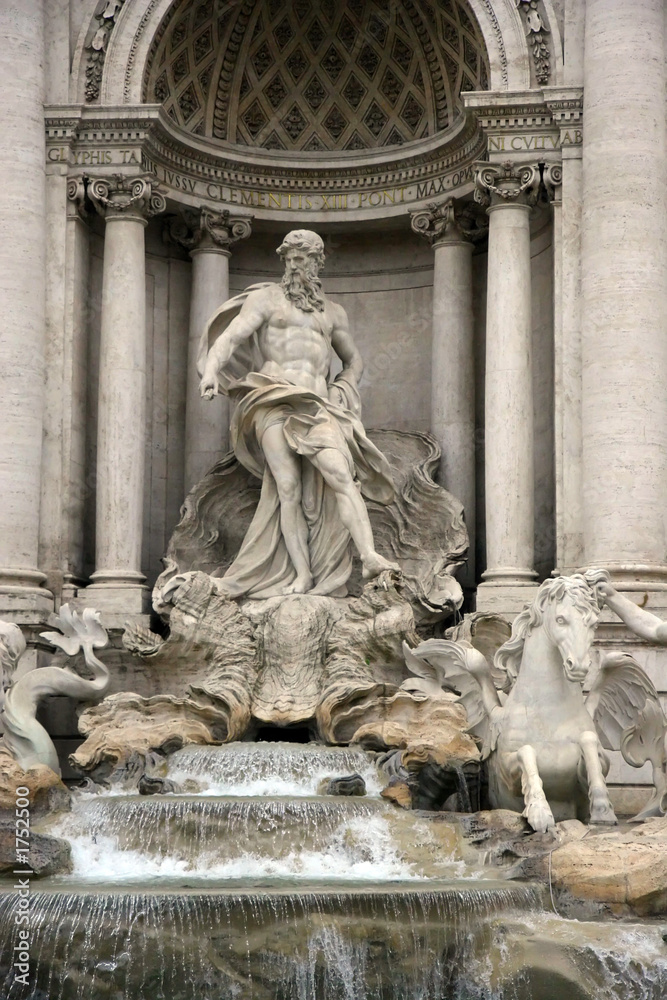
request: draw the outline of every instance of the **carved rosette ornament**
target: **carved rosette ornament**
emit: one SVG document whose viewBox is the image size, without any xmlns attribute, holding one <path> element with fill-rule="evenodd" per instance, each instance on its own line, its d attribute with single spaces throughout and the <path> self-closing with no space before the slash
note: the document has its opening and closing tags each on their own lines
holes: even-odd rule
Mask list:
<svg viewBox="0 0 667 1000">
<path fill-rule="evenodd" d="M 191 252 L 199 250 L 215 250 L 229 254 L 233 245 L 237 242 L 250 236 L 252 231 L 252 216 L 232 216 L 229 211 L 215 212 L 203 207 L 199 210 L 183 209 L 180 215 L 172 217 L 166 221 L 164 236 L 166 240 L 177 244 Z"/>
<path fill-rule="evenodd" d="M 532 206 L 536 205 L 542 182 L 539 164 L 516 165 L 509 160 L 501 164 L 480 163 L 475 165 L 475 201 L 488 209 L 504 204 L 522 204 Z"/>
<path fill-rule="evenodd" d="M 427 240 L 433 248 L 444 242 L 458 242 L 464 240 L 475 242 L 484 237 L 488 231 L 488 225 L 480 216 L 480 212 L 476 204 L 450 198 L 443 202 L 428 204 L 425 209 L 410 212 L 412 230 Z"/>
<path fill-rule="evenodd" d="M 145 176 L 127 177 L 121 174 L 114 174 L 112 178 L 98 178 L 90 181 L 87 188 L 87 193 L 99 214 L 107 220 L 111 218 L 132 218 L 144 221 L 166 210 L 166 198 L 154 188 L 154 178 Z"/>
</svg>

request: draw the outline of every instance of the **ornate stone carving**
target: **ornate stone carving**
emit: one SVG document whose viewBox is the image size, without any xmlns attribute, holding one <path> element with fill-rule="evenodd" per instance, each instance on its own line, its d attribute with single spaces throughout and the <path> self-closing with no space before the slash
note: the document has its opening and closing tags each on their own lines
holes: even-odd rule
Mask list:
<svg viewBox="0 0 667 1000">
<path fill-rule="evenodd" d="M 649 620 L 638 616 L 639 609 L 615 593 L 604 570 L 590 570 L 584 575 L 549 579 L 540 586 L 536 598 L 513 622 L 512 637 L 497 649 L 491 666 L 485 655 L 468 641 L 429 640 L 405 652 L 408 668 L 424 682 L 457 690 L 466 709 L 469 730 L 482 741 L 482 756 L 488 758 L 490 799 L 494 808 L 522 810 L 532 828 L 542 833 L 554 828 L 556 821 L 578 817 L 596 824 L 616 824 L 605 781 L 609 763 L 602 749 L 622 749 L 627 761 L 635 767 L 652 760 L 657 793 L 641 817 L 659 814 L 664 806 L 665 781 L 664 716 L 654 686 L 635 659 L 621 652 L 606 657 L 586 699 L 581 689 L 591 667 L 591 650 L 603 598 L 637 628 L 656 629 Z M 497 687 L 508 694 L 504 701 L 498 696 Z"/>
<path fill-rule="evenodd" d="M 61 649 L 70 657 L 82 651 L 92 679 L 83 678 L 73 670 L 52 666 L 24 671 L 14 680 L 19 662 L 26 649 L 26 642 L 18 626 L 0 621 L 0 729 L 3 735 L 3 745 L 25 770 L 38 765 L 47 765 L 59 776 L 60 772 L 57 753 L 51 738 L 36 717 L 39 702 L 48 695 L 62 695 L 81 700 L 91 700 L 102 696 L 109 683 L 109 674 L 106 667 L 95 655 L 93 650 L 107 645 L 108 639 L 105 629 L 101 626 L 99 614 L 88 607 L 80 616 L 64 604 L 58 616 L 51 616 L 50 623 L 61 631 L 41 633 L 42 638 Z"/>
<path fill-rule="evenodd" d="M 430 204 L 424 210 L 410 211 L 412 231 L 424 237 L 433 247 L 441 242 L 468 239 L 474 242 L 483 238 L 488 231 L 488 224 L 482 216 L 476 203 L 464 202 L 451 198 L 443 202 Z"/>
<path fill-rule="evenodd" d="M 100 95 L 100 86 L 109 38 L 125 0 L 101 0 L 95 14 L 95 19 L 98 25 L 86 47 L 89 52 L 86 74 L 85 99 L 88 104 L 98 100 Z"/>
<path fill-rule="evenodd" d="M 165 221 L 165 237 L 189 251 L 214 247 L 227 251 L 238 241 L 250 237 L 252 230 L 252 216 L 232 216 L 229 211 L 215 212 L 203 207 L 198 211 L 185 208 L 178 216 L 173 216 Z"/>
<path fill-rule="evenodd" d="M 70 176 L 67 182 L 67 198 L 72 208 L 72 210 L 83 218 L 86 218 L 88 214 L 86 207 L 86 185 L 84 176 Z"/>
<path fill-rule="evenodd" d="M 403 571 L 402 592 L 410 604 L 419 627 L 423 628 L 454 613 L 462 601 L 460 586 L 453 575 L 465 557 L 468 541 L 460 502 L 432 480 L 440 458 L 440 449 L 429 435 L 383 430 L 369 432 L 369 436 L 389 460 L 395 487 L 395 498 L 389 506 L 370 501 L 368 505 L 371 524 L 378 549 L 386 558 L 399 560 Z M 222 576 L 236 556 L 255 512 L 260 494 L 260 481 L 246 471 L 231 455 L 222 461 L 191 491 L 184 504 L 181 521 L 174 531 L 165 556 L 165 569 L 154 587 L 154 606 L 159 613 L 170 610 L 162 604 L 161 591 L 177 576 L 198 569 L 216 578 Z M 362 588 L 360 563 L 355 559 L 347 590 L 358 597 Z"/>
<path fill-rule="evenodd" d="M 561 199 L 563 170 L 562 163 L 549 163 L 545 165 L 543 173 L 543 183 L 549 199 L 552 203 L 560 203 Z"/>
<path fill-rule="evenodd" d="M 325 259 L 322 237 L 309 230 L 293 230 L 277 249 L 286 271 L 280 284 L 266 283 L 252 286 L 220 306 L 206 325 L 202 335 L 198 363 L 202 398 L 211 399 L 218 393 L 230 396 L 235 404 L 231 428 L 234 451 L 242 465 L 263 481 L 261 498 L 241 550 L 221 581 L 230 596 L 270 597 L 292 593 L 343 596 L 352 568 L 351 542 L 360 555 L 366 580 L 388 569 L 399 569 L 376 551 L 364 498 L 388 505 L 395 496 L 388 462 L 366 435 L 362 422 L 358 384 L 364 366 L 351 334 L 346 313 L 323 294 L 319 274 Z M 332 358 L 339 357 L 343 367 L 335 379 L 329 379 Z"/>
<path fill-rule="evenodd" d="M 93 178 L 88 185 L 87 193 L 99 214 L 106 218 L 113 215 L 128 216 L 138 216 L 146 219 L 166 211 L 166 198 L 156 189 L 154 177 L 146 176 L 129 177 L 119 173 L 109 178 Z"/>
<path fill-rule="evenodd" d="M 483 206 L 490 207 L 497 204 L 517 202 L 533 205 L 537 203 L 541 181 L 540 171 L 537 164 L 516 165 L 509 160 L 501 164 L 479 163 L 475 165 L 475 200 Z"/>
<path fill-rule="evenodd" d="M 526 26 L 531 46 L 537 84 L 542 85 L 548 84 L 551 72 L 549 46 L 545 36 L 550 33 L 543 20 L 537 0 L 515 0 L 516 4 L 523 16 Z"/>
<path fill-rule="evenodd" d="M 361 0 L 353 10 L 344 4 L 326 11 L 317 3 L 306 9 L 275 7 L 262 11 L 250 0 L 240 4 L 225 4 L 218 8 L 175 3 L 162 25 L 148 58 L 144 86 L 145 100 L 162 102 L 169 117 L 191 132 L 267 149 L 352 150 L 395 145 L 446 129 L 460 112 L 459 92 L 488 88 L 488 64 L 481 31 L 464 5 L 453 0 L 436 11 L 425 0 L 408 0 L 401 16 L 388 9 L 380 13 L 368 0 Z M 218 51 L 225 52 L 221 67 L 215 60 Z"/>
<path fill-rule="evenodd" d="M 501 78 L 504 86 L 506 87 L 508 83 L 508 72 L 507 55 L 500 25 L 493 5 L 492 0 L 481 0 L 484 6 L 491 22 L 498 47 L 499 58 L 501 70 Z"/>
<path fill-rule="evenodd" d="M 409 150 L 396 149 L 396 157 L 380 163 L 372 159 L 362 162 L 313 164 L 302 162 L 297 167 L 282 160 L 254 160 L 250 153 L 243 158 L 221 149 L 196 150 L 166 121 L 161 111 L 152 107 L 113 109 L 113 113 L 101 113 L 98 108 L 84 107 L 72 141 L 73 153 L 78 161 L 97 165 L 102 142 L 111 174 L 128 162 L 139 163 L 142 157 L 155 182 L 173 190 L 173 198 L 178 201 L 183 189 L 175 187 L 174 178 L 187 177 L 188 190 L 201 202 L 217 210 L 216 202 L 246 206 L 257 215 L 266 214 L 266 208 L 300 212 L 323 209 L 342 219 L 344 211 L 422 202 L 453 189 L 468 179 L 469 165 L 484 154 L 487 142 L 471 115 L 454 139 L 437 148 L 412 143 Z M 48 121 L 54 144 L 65 119 L 51 114 Z M 131 147 L 133 153 L 126 159 L 120 147 Z"/>
</svg>

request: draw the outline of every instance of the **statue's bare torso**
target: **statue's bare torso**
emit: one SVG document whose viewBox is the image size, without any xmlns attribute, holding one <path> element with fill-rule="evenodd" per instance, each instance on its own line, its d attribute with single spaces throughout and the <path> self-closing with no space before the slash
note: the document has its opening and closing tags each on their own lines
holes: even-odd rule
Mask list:
<svg viewBox="0 0 667 1000">
<path fill-rule="evenodd" d="M 287 300 L 280 286 L 276 286 L 256 291 L 253 295 L 261 298 L 260 307 L 268 316 L 258 332 L 257 341 L 264 363 L 261 369 L 262 373 L 285 379 L 295 384 L 311 390 L 326 398 L 327 394 L 327 383 L 332 355 L 331 341 L 334 328 L 334 315 L 339 308 L 327 301 L 323 312 L 305 312 Z"/>
</svg>

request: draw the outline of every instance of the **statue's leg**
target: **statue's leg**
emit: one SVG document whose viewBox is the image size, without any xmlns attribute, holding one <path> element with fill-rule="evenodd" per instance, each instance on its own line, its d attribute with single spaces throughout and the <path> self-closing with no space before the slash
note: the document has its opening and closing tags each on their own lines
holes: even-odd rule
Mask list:
<svg viewBox="0 0 667 1000">
<path fill-rule="evenodd" d="M 526 744 L 517 751 L 517 761 L 520 769 L 521 785 L 525 806 L 523 814 L 532 828 L 537 832 L 546 832 L 555 827 L 555 820 L 546 798 L 538 768 L 535 750 L 531 745 Z"/>
<path fill-rule="evenodd" d="M 313 455 L 311 460 L 328 485 L 335 492 L 340 518 L 350 534 L 362 560 L 364 578 L 368 579 L 378 575 L 385 570 L 399 570 L 398 564 L 388 561 L 375 551 L 373 534 L 367 509 L 358 487 L 352 477 L 346 457 L 334 448 L 326 448 Z"/>
<path fill-rule="evenodd" d="M 590 811 L 590 824 L 614 824 L 618 822 L 609 798 L 601 761 L 602 748 L 597 735 L 594 731 L 585 731 L 581 736 L 579 741 L 584 759 L 586 774 L 581 776 L 582 782 L 587 780 Z"/>
<path fill-rule="evenodd" d="M 290 586 L 285 588 L 284 593 L 305 593 L 312 589 L 313 581 L 310 567 L 308 547 L 308 529 L 301 503 L 301 460 L 289 447 L 284 437 L 282 424 L 274 424 L 265 430 L 261 440 L 261 446 L 267 463 L 275 481 L 280 503 L 280 519 L 281 529 L 287 550 L 296 572 L 296 578 Z"/>
</svg>

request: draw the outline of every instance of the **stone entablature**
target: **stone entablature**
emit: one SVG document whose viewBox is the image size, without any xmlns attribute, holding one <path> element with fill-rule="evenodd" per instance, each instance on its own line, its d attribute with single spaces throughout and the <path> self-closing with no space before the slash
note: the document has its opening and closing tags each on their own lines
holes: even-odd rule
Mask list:
<svg viewBox="0 0 667 1000">
<path fill-rule="evenodd" d="M 140 171 L 153 175 L 170 200 L 190 206 L 208 205 L 212 208 L 246 209 L 257 217 L 291 222 L 295 214 L 306 215 L 315 223 L 330 220 L 332 215 L 341 220 L 396 216 L 454 192 L 459 196 L 471 193 L 474 187 L 473 164 L 488 153 L 490 159 L 536 159 L 560 161 L 562 149 L 581 142 L 581 90 L 559 90 L 551 97 L 547 90 L 498 95 L 480 93 L 465 95 L 468 114 L 454 133 L 449 131 L 446 146 L 440 136 L 405 145 L 398 151 L 375 151 L 354 157 L 334 153 L 325 161 L 315 154 L 303 154 L 297 166 L 287 154 L 212 144 L 201 138 L 184 135 L 158 106 L 95 108 L 52 107 L 47 109 L 47 162 L 67 166 L 72 173 L 92 172 L 98 175 Z"/>
<path fill-rule="evenodd" d="M 466 107 L 475 117 L 488 142 L 488 157 L 492 161 L 533 157 L 546 161 L 560 159 L 564 151 L 573 147 L 580 149 L 583 139 L 583 90 L 578 87 L 565 88 L 546 88 L 508 94 L 493 94 L 479 93 L 463 95 Z"/>
</svg>

